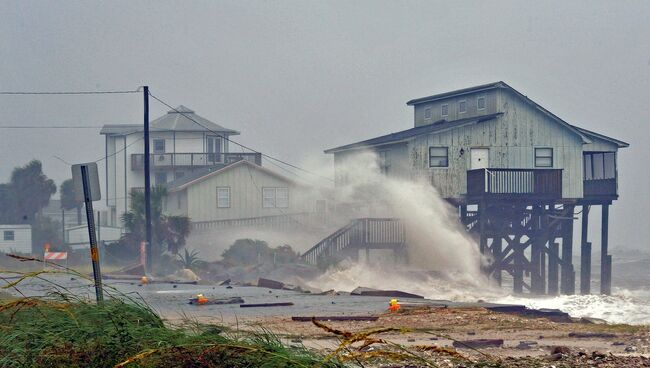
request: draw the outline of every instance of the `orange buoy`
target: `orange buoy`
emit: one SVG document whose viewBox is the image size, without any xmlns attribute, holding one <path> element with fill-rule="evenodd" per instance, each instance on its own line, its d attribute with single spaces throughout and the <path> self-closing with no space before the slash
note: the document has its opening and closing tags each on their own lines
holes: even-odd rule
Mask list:
<svg viewBox="0 0 650 368">
<path fill-rule="evenodd" d="M 142 276 L 140 281 L 141 281 L 142 286 L 143 285 L 147 285 L 149 283 L 149 279 L 145 276 Z"/>
<path fill-rule="evenodd" d="M 391 312 L 395 312 L 399 310 L 401 307 L 397 299 L 391 299 L 389 303 L 389 308 L 388 308 Z"/>
</svg>

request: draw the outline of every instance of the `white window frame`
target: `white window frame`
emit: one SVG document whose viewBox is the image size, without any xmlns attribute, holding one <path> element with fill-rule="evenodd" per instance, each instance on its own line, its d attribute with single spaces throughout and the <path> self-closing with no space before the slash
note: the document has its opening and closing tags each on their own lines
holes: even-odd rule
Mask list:
<svg viewBox="0 0 650 368">
<path fill-rule="evenodd" d="M 432 168 L 448 168 L 449 166 L 449 147 L 445 146 L 430 146 L 428 151 L 429 155 L 428 157 L 429 161 L 429 167 Z M 432 157 L 431 153 L 432 149 L 445 149 L 446 151 L 446 165 L 432 165 L 431 158 Z M 444 157 L 442 156 L 436 155 L 435 157 Z"/>
<path fill-rule="evenodd" d="M 152 139 L 152 148 L 153 154 L 162 154 L 166 153 L 166 143 L 164 138 L 156 138 Z M 158 142 L 162 142 L 162 151 L 156 149 L 156 143 Z"/>
<path fill-rule="evenodd" d="M 229 187 L 216 187 L 217 204 L 217 208 L 231 208 L 231 188 Z M 228 195 L 224 198 L 219 194 L 221 193 L 225 193 Z"/>
<path fill-rule="evenodd" d="M 486 96 L 478 96 L 477 99 L 477 110 L 479 111 L 484 110 L 486 109 L 486 105 L 487 101 L 486 100 Z M 483 100 L 483 107 L 480 107 L 479 101 L 482 100 Z"/>
<path fill-rule="evenodd" d="M 432 117 L 432 108 L 430 107 L 426 107 L 424 111 L 424 119 L 431 119 Z"/>
<path fill-rule="evenodd" d="M 534 150 L 534 167 L 548 168 L 552 168 L 554 164 L 554 151 L 552 147 L 535 147 Z M 542 159 L 546 159 L 550 158 L 550 165 L 539 165 L 538 162 L 538 158 Z M 538 150 L 550 150 L 550 156 L 538 156 Z"/>
<path fill-rule="evenodd" d="M 289 192 L 288 187 L 279 187 L 277 188 L 276 189 L 276 196 L 275 200 L 276 208 L 288 208 L 289 206 Z"/>
<path fill-rule="evenodd" d="M 15 231 L 13 230 L 4 230 L 3 233 L 3 240 L 6 241 L 15 241 Z M 9 234 L 11 238 L 10 240 L 9 238 Z"/>
<path fill-rule="evenodd" d="M 262 187 L 262 208 L 289 208 L 289 187 Z M 286 193 L 285 198 L 281 198 L 277 193 Z"/>
<path fill-rule="evenodd" d="M 467 100 L 463 99 L 458 101 L 458 113 L 461 114 L 467 113 Z M 461 104 L 464 104 L 465 108 L 462 112 L 461 110 Z"/>
<path fill-rule="evenodd" d="M 445 117 L 449 115 L 449 104 L 442 104 L 441 107 L 441 116 L 444 117 Z M 446 114 L 444 110 L 444 109 L 446 108 Z"/>
</svg>

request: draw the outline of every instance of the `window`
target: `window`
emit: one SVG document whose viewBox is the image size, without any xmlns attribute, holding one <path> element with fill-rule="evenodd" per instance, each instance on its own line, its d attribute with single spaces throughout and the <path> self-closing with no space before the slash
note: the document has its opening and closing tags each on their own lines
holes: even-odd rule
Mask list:
<svg viewBox="0 0 650 368">
<path fill-rule="evenodd" d="M 12 230 L 5 230 L 3 234 L 3 237 L 4 241 L 14 241 L 15 239 L 15 232 Z"/>
<path fill-rule="evenodd" d="M 154 182 L 156 187 L 157 186 L 164 185 L 167 181 L 167 173 L 165 172 L 156 172 L 154 178 Z"/>
<path fill-rule="evenodd" d="M 431 108 L 426 108 L 424 112 L 424 115 L 425 119 L 430 119 L 432 115 L 431 113 L 431 111 L 432 113 Z"/>
<path fill-rule="evenodd" d="M 230 187 L 217 187 L 217 207 L 220 208 L 230 208 L 231 206 Z"/>
<path fill-rule="evenodd" d="M 378 154 L 378 162 L 381 174 L 387 174 L 389 173 L 391 164 L 389 151 L 380 151 Z"/>
<path fill-rule="evenodd" d="M 446 117 L 444 116 L 448 116 L 448 104 L 443 104 L 441 107 L 441 116 Z"/>
<path fill-rule="evenodd" d="M 448 147 L 429 147 L 429 167 L 448 167 Z"/>
<path fill-rule="evenodd" d="M 477 110 L 484 110 L 486 106 L 486 100 L 485 96 L 479 96 L 477 100 Z"/>
<path fill-rule="evenodd" d="M 553 167 L 553 148 L 535 148 L 535 167 Z"/>
<path fill-rule="evenodd" d="M 288 199 L 289 194 L 288 192 L 288 188 L 284 187 L 277 188 L 263 188 L 262 198 L 263 200 L 263 208 L 288 208 Z"/>
<path fill-rule="evenodd" d="M 584 180 L 591 180 L 616 179 L 616 152 L 589 152 L 584 154 Z"/>
<path fill-rule="evenodd" d="M 465 113 L 467 111 L 466 108 L 466 100 L 460 100 L 458 103 L 458 112 L 461 113 Z"/>
<path fill-rule="evenodd" d="M 163 139 L 153 139 L 153 153 L 157 154 L 160 153 L 165 153 L 165 140 Z"/>
</svg>

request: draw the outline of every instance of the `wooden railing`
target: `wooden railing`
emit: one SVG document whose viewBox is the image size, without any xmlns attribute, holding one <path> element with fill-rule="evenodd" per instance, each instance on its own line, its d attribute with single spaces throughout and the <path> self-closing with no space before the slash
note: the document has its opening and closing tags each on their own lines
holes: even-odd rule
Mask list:
<svg viewBox="0 0 650 368">
<path fill-rule="evenodd" d="M 302 257 L 308 264 L 317 264 L 319 257 L 323 256 L 330 257 L 335 257 L 345 249 L 349 247 L 366 248 L 386 248 L 403 247 L 405 244 L 405 233 L 403 224 L 399 219 L 387 218 L 362 218 L 353 220 L 348 224 L 322 240 L 303 254 Z"/>
<path fill-rule="evenodd" d="M 490 169 L 483 169 L 469 170 L 467 173 L 467 193 L 468 197 L 484 197 L 488 196 L 505 198 L 527 196 L 536 196 L 544 198 L 561 198 L 562 194 L 562 169 L 502 169 L 492 168 Z"/>
<path fill-rule="evenodd" d="M 185 167 L 208 166 L 232 163 L 241 160 L 246 160 L 261 165 L 261 153 L 232 153 L 160 153 L 150 154 L 150 164 L 152 168 L 169 167 Z M 144 154 L 131 154 L 131 170 L 141 170 L 144 166 Z"/>
<path fill-rule="evenodd" d="M 617 179 L 613 178 L 609 179 L 605 179 L 583 180 L 583 197 L 587 198 L 592 197 L 617 197 Z"/>
</svg>

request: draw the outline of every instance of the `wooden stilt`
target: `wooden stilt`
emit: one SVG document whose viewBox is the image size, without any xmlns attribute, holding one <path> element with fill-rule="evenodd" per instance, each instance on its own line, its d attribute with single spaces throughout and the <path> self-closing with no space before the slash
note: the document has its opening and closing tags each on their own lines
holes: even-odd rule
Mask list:
<svg viewBox="0 0 650 368">
<path fill-rule="evenodd" d="M 584 204 L 582 207 L 581 236 L 581 254 L 580 277 L 580 291 L 582 295 L 590 294 L 591 274 L 591 244 L 588 240 L 588 227 L 590 206 Z"/>
<path fill-rule="evenodd" d="M 565 210 L 563 214 L 567 219 L 563 220 L 561 225 L 562 241 L 562 259 L 563 261 L 561 271 L 561 292 L 564 294 L 575 294 L 575 288 L 574 271 L 572 266 L 573 246 L 573 220 L 574 206 L 565 206 Z"/>
<path fill-rule="evenodd" d="M 513 269 L 513 291 L 516 293 L 523 293 L 523 275 L 524 269 L 523 264 L 524 260 L 523 247 L 517 239 L 517 243 L 514 248 L 514 256 L 513 260 L 514 264 Z"/>
<path fill-rule="evenodd" d="M 481 254 L 485 254 L 486 249 L 487 245 L 487 226 L 488 214 L 487 207 L 485 202 L 481 202 L 479 206 L 479 220 L 480 242 L 480 250 Z"/>
<path fill-rule="evenodd" d="M 548 294 L 553 295 L 557 295 L 559 290 L 558 286 L 559 280 L 559 267 L 558 256 L 560 248 L 558 242 L 552 241 L 549 245 L 549 250 L 548 275 Z"/>
<path fill-rule="evenodd" d="M 534 228 L 533 240 L 531 245 L 530 272 L 531 292 L 537 294 L 542 294 L 543 292 L 542 288 L 541 267 L 541 255 L 544 238 L 544 228 L 542 224 L 546 216 L 538 206 L 533 209 L 533 216 L 532 220 L 534 223 Z"/>
<path fill-rule="evenodd" d="M 608 253 L 608 232 L 609 204 L 602 204 L 602 212 L 601 235 L 601 294 L 607 295 L 611 295 L 611 259 Z"/>
<path fill-rule="evenodd" d="M 503 256 L 502 253 L 502 237 L 496 237 L 493 239 L 492 248 L 491 246 L 493 257 L 496 262 L 500 262 Z M 495 279 L 499 286 L 501 286 L 502 282 L 501 267 L 497 267 L 493 272 L 493 278 Z"/>
</svg>

